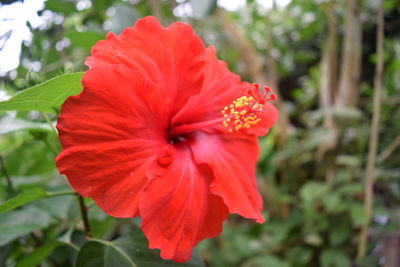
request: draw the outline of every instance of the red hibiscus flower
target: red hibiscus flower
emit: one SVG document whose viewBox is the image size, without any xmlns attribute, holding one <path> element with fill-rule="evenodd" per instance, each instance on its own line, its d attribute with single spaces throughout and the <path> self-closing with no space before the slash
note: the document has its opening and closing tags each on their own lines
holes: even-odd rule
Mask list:
<svg viewBox="0 0 400 267">
<path fill-rule="evenodd" d="M 134 27 L 128 28 L 119 36 L 110 33 L 105 40 L 97 43 L 92 50 L 92 56 L 87 58 L 86 63 L 90 68 L 83 77 L 84 89 L 81 94 L 71 97 L 63 104 L 57 126 L 63 150 L 56 160 L 60 173 L 65 174 L 73 188 L 84 197 L 90 197 L 109 215 L 117 217 L 142 217 L 142 228 L 149 241 L 150 248 L 160 248 L 162 258 L 183 262 L 190 259 L 193 247 L 203 239 L 217 236 L 222 230 L 222 223 L 231 212 L 261 223 L 265 220 L 261 215 L 262 199 L 258 192 L 255 176 L 255 168 L 259 153 L 258 136 L 265 135 L 278 118 L 278 111 L 269 101 L 275 98 L 268 90 L 262 95 L 257 86 L 242 82 L 239 77 L 228 70 L 226 63 L 217 59 L 213 47 L 207 48 L 189 25 L 178 22 L 164 29 L 154 17 L 147 17 L 138 21 Z"/>
</svg>

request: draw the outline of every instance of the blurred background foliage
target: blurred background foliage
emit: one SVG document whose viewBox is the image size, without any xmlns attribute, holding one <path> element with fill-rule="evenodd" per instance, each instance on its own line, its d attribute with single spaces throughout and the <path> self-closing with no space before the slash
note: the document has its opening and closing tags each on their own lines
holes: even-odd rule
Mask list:
<svg viewBox="0 0 400 267">
<path fill-rule="evenodd" d="M 366 168 L 372 122 L 375 67 L 377 60 L 377 15 L 380 8 L 380 0 L 244 0 L 47 0 L 37 14 L 43 21 L 39 27 L 25 21 L 32 34 L 32 39 L 23 41 L 19 64 L 16 69 L 4 71 L 0 81 L 0 100 L 5 100 L 19 91 L 62 74 L 87 70 L 83 63 L 92 46 L 110 31 L 118 33 L 142 17 L 154 14 L 165 26 L 178 20 L 191 24 L 207 45 L 215 46 L 221 59 L 227 62 L 231 70 L 241 75 L 243 79 L 268 85 L 279 94 L 280 122 L 268 135 L 260 140 L 262 148 L 258 171 L 260 190 L 264 197 L 267 222 L 260 225 L 232 215 L 225 224 L 223 235 L 200 243 L 191 266 L 201 266 L 203 260 L 207 266 L 377 266 L 390 264 L 391 249 L 399 250 L 400 207 L 400 6 L 397 0 L 384 0 L 383 84 L 380 115 L 379 142 L 374 175 L 372 217 L 364 209 Z M 78 257 L 77 266 L 89 266 L 90 257 L 110 249 L 114 266 L 126 266 L 116 247 L 128 252 L 133 243 L 140 258 L 154 259 L 152 252 L 146 251 L 143 238 L 134 226 L 139 220 L 116 219 L 106 215 L 90 201 L 86 200 L 92 235 L 99 240 L 86 242 L 77 197 L 69 192 L 70 188 L 65 179 L 58 174 L 53 161 L 60 148 L 54 126 L 58 113 L 31 111 L 0 111 L 0 203 L 28 190 L 39 200 L 0 215 L 0 266 L 74 266 Z M 359 242 L 363 226 L 367 229 L 366 253 L 360 253 Z M 4 48 L 11 34 L 3 29 L 0 38 L 0 47 Z M 106 241 L 122 238 L 130 241 L 111 243 Z M 166 262 L 150 265 L 145 262 L 138 266 L 162 266 Z M 2 8 L 18 1 L 2 1 Z M 44 195 L 43 187 L 47 192 L 56 192 L 57 196 Z"/>
</svg>

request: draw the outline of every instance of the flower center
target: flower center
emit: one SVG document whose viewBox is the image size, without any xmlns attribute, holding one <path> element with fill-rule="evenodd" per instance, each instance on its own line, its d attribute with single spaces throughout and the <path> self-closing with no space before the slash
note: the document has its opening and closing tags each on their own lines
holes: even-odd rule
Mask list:
<svg viewBox="0 0 400 267">
<path fill-rule="evenodd" d="M 225 106 L 221 112 L 224 116 L 212 120 L 199 122 L 190 124 L 175 125 L 170 128 L 169 132 L 170 136 L 176 136 L 198 130 L 219 125 L 221 124 L 230 132 L 234 132 L 243 129 L 248 129 L 261 121 L 260 113 L 264 112 L 263 110 L 263 106 L 266 102 L 275 100 L 276 96 L 269 87 L 264 87 L 265 92 L 261 94 L 258 84 L 253 84 L 250 88 L 246 90 L 246 95 L 238 98 L 232 102 L 229 106 Z"/>
<path fill-rule="evenodd" d="M 224 119 L 222 122 L 223 126 L 227 128 L 229 132 L 240 131 L 242 128 L 247 129 L 259 123 L 262 119 L 258 116 L 263 110 L 263 104 L 268 101 L 272 101 L 276 99 L 276 95 L 272 93 L 270 87 L 264 87 L 265 93 L 261 95 L 258 84 L 252 84 L 251 88 L 246 91 L 246 95 L 238 98 L 232 102 L 229 106 L 225 106 L 221 112 L 223 115 Z"/>
</svg>

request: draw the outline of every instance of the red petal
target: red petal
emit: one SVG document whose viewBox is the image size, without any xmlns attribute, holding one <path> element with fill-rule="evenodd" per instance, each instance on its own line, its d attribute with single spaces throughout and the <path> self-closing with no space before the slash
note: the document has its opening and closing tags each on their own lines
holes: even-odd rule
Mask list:
<svg viewBox="0 0 400 267">
<path fill-rule="evenodd" d="M 225 62 L 218 60 L 215 54 L 215 50 L 212 46 L 207 49 L 207 64 L 205 68 L 205 79 L 200 93 L 191 97 L 185 106 L 180 109 L 172 118 L 173 125 L 181 125 L 214 120 L 215 119 L 222 118 L 221 111 L 225 106 L 229 106 L 234 100 L 241 96 L 245 95 L 246 89 L 250 87 L 249 83 L 241 81 L 240 77 L 229 71 Z M 278 120 L 278 111 L 272 104 L 266 103 L 263 108 L 264 112 L 259 114 L 262 120 L 259 124 L 249 129 L 241 130 L 243 132 L 260 136 L 267 134 L 269 130 Z M 227 132 L 221 125 L 215 128 L 223 132 Z"/>
<path fill-rule="evenodd" d="M 176 111 L 185 103 L 190 96 L 196 94 L 200 90 L 203 79 L 203 73 L 205 49 L 201 39 L 197 36 L 189 25 L 179 22 L 173 24 L 167 28 L 163 28 L 154 17 L 147 17 L 137 21 L 134 27 L 125 29 L 121 35 L 117 36 L 112 33 L 108 34 L 107 39 L 99 42 L 92 48 L 92 56 L 87 58 L 86 64 L 91 67 L 110 65 L 117 65 L 121 64 L 130 68 L 142 70 L 148 75 L 151 80 L 157 84 L 165 84 L 165 89 L 169 95 L 174 99 L 174 107 Z"/>
<path fill-rule="evenodd" d="M 192 123 L 216 119 L 220 117 L 221 115 L 220 111 L 227 105 L 231 104 L 233 100 L 241 96 L 245 93 L 245 88 L 250 86 L 248 83 L 242 82 L 239 76 L 229 71 L 225 62 L 217 59 L 214 48 L 210 46 L 207 50 L 207 57 L 205 69 L 205 76 L 203 85 L 200 93 L 191 97 L 185 106 L 173 117 L 172 121 L 173 125 L 184 124 L 188 122 Z"/>
<path fill-rule="evenodd" d="M 210 171 L 204 166 L 198 166 L 194 163 L 189 148 L 174 148 L 174 161 L 168 168 L 164 168 L 155 166 L 151 167 L 151 179 L 148 185 L 142 192 L 139 200 L 140 212 L 143 218 L 142 228 L 149 240 L 149 248 L 161 248 L 161 257 L 165 259 L 172 259 L 178 262 L 183 262 L 189 260 L 191 256 L 192 249 L 197 243 L 205 238 L 213 237 L 219 234 L 222 230 L 222 221 L 226 219 L 228 212 L 226 207 L 220 197 L 215 195 L 211 194 L 209 187 L 210 181 Z"/>
<path fill-rule="evenodd" d="M 138 193 L 147 181 L 144 170 L 145 164 L 157 156 L 160 149 L 160 145 L 166 143 L 165 127 L 167 123 L 167 118 L 164 123 L 159 117 L 160 110 L 156 110 L 146 103 L 146 99 L 139 97 L 141 90 L 150 94 L 157 89 L 144 80 L 144 76 L 137 73 L 131 73 L 129 80 L 121 75 L 116 69 L 106 68 L 93 68 L 86 73 L 83 79 L 84 89 L 80 95 L 71 97 L 63 104 L 57 126 L 63 150 L 57 158 L 57 166 L 60 172 L 66 175 L 73 188 L 83 196 L 93 198 L 106 213 L 118 217 L 132 217 L 138 215 L 137 198 Z"/>
<path fill-rule="evenodd" d="M 261 121 L 257 124 L 250 128 L 245 130 L 246 132 L 250 134 L 254 134 L 258 136 L 262 136 L 266 135 L 271 127 L 277 122 L 279 117 L 279 113 L 277 109 L 273 104 L 269 103 L 265 103 L 263 106 L 263 112 L 259 113 L 258 114 L 261 119 Z"/>
<path fill-rule="evenodd" d="M 212 192 L 217 195 L 222 197 L 230 212 L 239 214 L 244 217 L 254 219 L 260 223 L 264 222 L 264 218 L 261 214 L 262 206 L 262 199 L 258 191 L 255 176 L 255 167 L 258 159 L 259 149 L 257 137 L 253 135 L 245 135 L 240 133 L 223 135 L 209 134 L 199 131 L 191 142 L 191 147 L 195 160 L 197 164 L 205 164 L 213 171 L 213 179 L 210 187 Z"/>
</svg>

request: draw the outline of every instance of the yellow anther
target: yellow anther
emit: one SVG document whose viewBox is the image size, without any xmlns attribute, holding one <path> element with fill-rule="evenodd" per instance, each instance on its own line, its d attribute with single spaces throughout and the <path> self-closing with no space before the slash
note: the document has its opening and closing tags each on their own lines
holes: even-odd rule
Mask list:
<svg viewBox="0 0 400 267">
<path fill-rule="evenodd" d="M 261 120 L 257 114 L 260 112 L 263 112 L 263 104 L 259 102 L 259 99 L 252 96 L 241 96 L 235 100 L 229 105 L 224 107 L 221 112 L 224 119 L 222 123 L 224 127 L 226 127 L 229 132 L 239 131 L 243 129 L 249 129 L 260 122 Z"/>
</svg>

